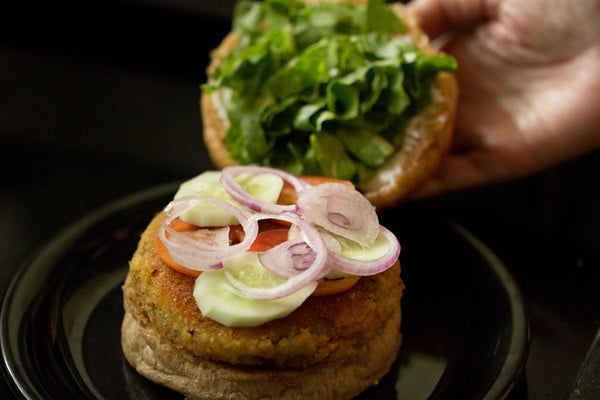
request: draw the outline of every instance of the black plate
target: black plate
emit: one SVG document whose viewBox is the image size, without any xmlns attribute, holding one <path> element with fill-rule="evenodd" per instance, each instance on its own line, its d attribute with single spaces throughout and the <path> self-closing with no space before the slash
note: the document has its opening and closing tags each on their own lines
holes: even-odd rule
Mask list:
<svg viewBox="0 0 600 400">
<path fill-rule="evenodd" d="M 17 397 L 48 399 L 83 398 L 116 399 L 175 399 L 181 397 L 142 378 L 125 362 L 120 349 L 120 324 L 123 313 L 120 287 L 139 236 L 152 216 L 166 204 L 176 189 L 174 184 L 152 189 L 121 200 L 91 215 L 58 236 L 23 266 L 6 293 L 1 310 L 1 346 L 5 366 Z M 412 207 L 401 207 L 392 213 L 381 215 L 382 222 L 399 236 L 402 246 L 403 277 L 407 287 L 403 301 L 403 344 L 400 356 L 390 372 L 378 385 L 368 390 L 361 399 L 503 399 L 512 389 L 523 370 L 528 346 L 528 325 L 520 293 L 511 276 L 495 255 L 471 234 L 457 224 L 433 217 Z"/>
</svg>

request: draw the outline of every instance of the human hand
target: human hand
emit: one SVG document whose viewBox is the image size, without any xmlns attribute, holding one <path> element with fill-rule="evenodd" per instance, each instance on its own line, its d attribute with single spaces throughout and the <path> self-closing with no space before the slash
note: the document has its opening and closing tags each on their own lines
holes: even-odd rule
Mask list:
<svg viewBox="0 0 600 400">
<path fill-rule="evenodd" d="M 525 176 L 581 155 L 600 146 L 600 23 L 600 0 L 416 0 L 408 6 L 417 14 L 424 29 L 436 43 L 445 40 L 440 48 L 456 57 L 459 65 L 457 76 L 460 93 L 452 152 L 443 160 L 438 172 L 414 196 L 421 197 Z"/>
</svg>

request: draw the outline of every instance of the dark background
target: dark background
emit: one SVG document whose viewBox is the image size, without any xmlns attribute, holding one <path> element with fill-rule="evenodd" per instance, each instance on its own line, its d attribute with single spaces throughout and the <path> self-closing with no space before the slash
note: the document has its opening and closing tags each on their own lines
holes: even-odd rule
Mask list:
<svg viewBox="0 0 600 400">
<path fill-rule="evenodd" d="M 36 249 L 79 218 L 120 197 L 165 182 L 186 179 L 211 166 L 202 142 L 199 106 L 199 85 L 204 82 L 209 50 L 215 47 L 228 30 L 232 1 L 139 1 L 52 2 L 44 5 L 26 1 L 0 7 L 0 295 L 4 292 L 14 272 Z M 522 180 L 442 196 L 421 202 L 443 216 L 458 221 L 497 253 L 514 275 L 523 292 L 531 322 L 531 344 L 526 372 L 511 399 L 564 399 L 570 391 L 600 322 L 600 191 L 599 183 L 600 158 L 597 152 Z M 0 398 L 9 398 L 5 385 L 0 386 Z"/>
</svg>

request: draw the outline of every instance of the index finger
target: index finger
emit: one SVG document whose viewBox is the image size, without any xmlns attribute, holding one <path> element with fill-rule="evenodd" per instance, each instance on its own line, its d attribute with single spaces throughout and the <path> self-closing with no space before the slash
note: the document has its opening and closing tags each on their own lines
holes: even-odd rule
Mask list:
<svg viewBox="0 0 600 400">
<path fill-rule="evenodd" d="M 416 14 L 422 28 L 430 37 L 434 38 L 446 32 L 458 30 L 474 26 L 495 17 L 500 0 L 414 0 L 407 6 Z"/>
</svg>

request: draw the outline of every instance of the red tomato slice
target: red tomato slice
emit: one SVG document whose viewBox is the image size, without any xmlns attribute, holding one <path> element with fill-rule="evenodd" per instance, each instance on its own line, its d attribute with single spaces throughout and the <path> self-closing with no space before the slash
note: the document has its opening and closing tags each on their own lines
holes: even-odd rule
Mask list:
<svg viewBox="0 0 600 400">
<path fill-rule="evenodd" d="M 184 221 L 177 217 L 169 224 L 169 226 L 178 232 L 190 231 L 196 229 L 200 228 L 198 226 Z"/>
<path fill-rule="evenodd" d="M 161 260 L 167 265 L 173 269 L 184 274 L 192 277 L 196 277 L 200 275 L 201 271 L 189 269 L 175 261 L 170 254 L 168 250 L 158 236 L 156 236 L 155 241 L 155 248 L 158 255 Z"/>
<path fill-rule="evenodd" d="M 281 228 L 277 228 L 264 231 L 259 233 L 249 249 L 249 251 L 259 252 L 267 250 L 281 243 L 285 242 L 288 238 L 288 229 Z"/>
<path fill-rule="evenodd" d="M 175 261 L 164 244 L 157 235 L 155 241 L 155 249 L 160 259 L 170 267 L 188 276 L 197 277 L 201 272 L 201 271 L 189 269 Z M 171 228 L 178 232 L 192 231 L 198 229 L 198 226 L 184 221 L 179 218 L 176 218 L 169 224 Z"/>
</svg>

